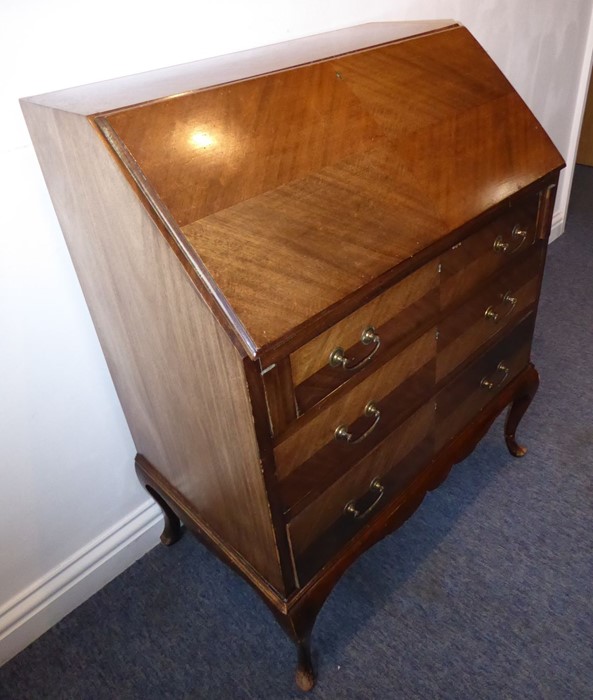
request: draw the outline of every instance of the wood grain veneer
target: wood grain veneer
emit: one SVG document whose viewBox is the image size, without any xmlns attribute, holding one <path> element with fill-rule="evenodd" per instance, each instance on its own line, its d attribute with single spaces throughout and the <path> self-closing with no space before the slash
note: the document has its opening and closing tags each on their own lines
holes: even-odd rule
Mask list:
<svg viewBox="0 0 593 700">
<path fill-rule="evenodd" d="M 463 27 L 453 27 L 419 37 L 413 42 L 399 42 L 283 72 L 108 113 L 106 119 L 181 230 L 249 336 L 246 351 L 258 354 L 301 331 L 303 342 L 315 319 L 337 304 L 342 305 L 369 282 L 395 271 L 398 265 L 562 164 L 546 135 L 497 68 Z M 434 162 L 444 163 L 435 173 Z M 471 146 L 480 140 L 479 152 Z"/>
<path fill-rule="evenodd" d="M 423 267 L 366 304 L 328 330 L 304 345 L 290 356 L 293 380 L 296 387 L 319 370 L 327 366 L 330 354 L 337 347 L 348 349 L 356 345 L 358 353 L 363 359 L 372 351 L 373 346 L 361 346 L 360 339 L 362 331 L 371 326 L 379 330 L 388 321 L 438 288 L 439 278 L 438 263 L 432 262 Z M 339 375 L 344 382 L 350 377 L 350 371 L 335 367 L 332 374 Z M 426 307 L 422 317 L 436 315 L 437 305 L 432 309 Z M 386 344 L 383 340 L 381 353 L 385 352 Z"/>
<path fill-rule="evenodd" d="M 531 314 L 486 353 L 478 358 L 467 367 L 450 383 L 440 391 L 436 398 L 437 425 L 436 430 L 436 450 L 440 448 L 449 440 L 454 438 L 496 394 L 528 365 L 535 317 Z M 482 385 L 486 381 L 492 382 L 492 389 Z M 501 363 L 507 369 L 502 369 Z"/>
<path fill-rule="evenodd" d="M 528 250 L 526 255 L 512 264 L 501 275 L 496 275 L 492 281 L 473 293 L 460 307 L 448 314 L 439 327 L 438 350 L 436 369 L 436 380 L 440 381 L 495 336 L 502 334 L 536 304 L 539 295 L 541 271 L 545 249 L 539 244 L 534 250 Z"/>
<path fill-rule="evenodd" d="M 442 277 L 440 288 L 441 296 L 441 308 L 446 308 L 461 300 L 479 284 L 523 254 L 540 237 L 537 220 L 540 202 L 540 193 L 536 192 L 520 199 L 507 208 L 479 231 L 456 244 L 441 257 Z M 513 240 L 512 233 L 516 226 L 527 232 L 524 242 Z M 499 238 L 504 245 L 508 244 L 509 248 L 505 251 L 493 248 Z"/>
<path fill-rule="evenodd" d="M 339 478 L 320 496 L 291 520 L 289 528 L 291 542 L 294 554 L 298 559 L 309 546 L 337 520 L 342 517 L 350 525 L 347 529 L 364 527 L 366 519 L 357 520 L 348 515 L 344 515 L 344 507 L 348 502 L 365 496 L 370 482 L 375 477 L 382 478 L 388 472 L 393 471 L 392 486 L 402 488 L 432 455 L 432 437 L 434 429 L 434 406 L 432 402 L 419 409 L 354 467 Z M 405 465 L 401 463 L 413 452 L 415 456 Z M 387 504 L 389 500 L 387 493 L 382 499 L 381 505 Z M 422 456 L 415 449 L 423 445 Z M 388 483 L 383 478 L 381 483 Z M 411 469 L 412 462 L 416 468 Z"/>
<path fill-rule="evenodd" d="M 384 397 L 378 406 L 381 411 L 381 418 L 372 432 L 363 440 L 355 444 L 336 443 L 333 439 L 323 445 L 308 458 L 281 479 L 279 487 L 287 518 L 292 518 L 334 482 L 346 473 L 378 444 L 391 434 L 408 416 L 429 399 L 434 390 L 435 361 L 433 359 L 413 373 Z M 372 425 L 371 419 L 363 415 L 358 418 L 349 426 L 355 435 L 361 435 Z"/>
<path fill-rule="evenodd" d="M 210 528 L 279 590 L 284 589 L 253 424 L 252 409 L 242 369 L 242 359 L 201 298 L 151 216 L 91 124 L 86 118 L 24 102 L 23 108 L 30 131 L 37 144 L 37 153 L 67 242 L 138 452 L 145 456 L 193 506 Z"/>
<path fill-rule="evenodd" d="M 315 679 L 310 650 L 311 631 L 321 606 L 342 573 L 363 551 L 404 522 L 456 463 L 468 455 L 503 408 L 508 407 L 504 438 L 511 455 L 524 456 L 515 432 L 539 385 L 529 357 L 561 156 L 515 91 L 466 29 L 452 22 L 370 25 L 106 83 L 23 100 L 23 108 L 48 186 L 138 451 L 135 464 L 140 481 L 164 511 L 163 543 L 171 545 L 182 535 L 182 523 L 255 588 L 297 647 L 299 688 L 310 689 Z M 328 365 L 329 355 L 339 345 L 356 372 Z M 371 324 L 376 330 L 370 346 L 361 342 L 361 332 Z M 351 434 L 348 443 L 335 440 L 337 426 Z M 377 411 L 364 414 L 368 401 L 375 401 Z M 498 324 L 484 312 L 493 307 Z"/>
<path fill-rule="evenodd" d="M 289 434 L 284 436 L 274 449 L 277 472 L 283 478 L 325 444 L 330 443 L 337 450 L 344 449 L 344 445 L 334 440 L 334 432 L 339 425 L 351 425 L 358 420 L 366 426 L 360 432 L 366 430 L 374 420 L 363 416 L 365 407 L 371 400 L 381 407 L 381 400 L 428 362 L 436 356 L 436 337 L 434 329 L 424 335 L 403 352 L 372 374 L 364 381 L 349 391 L 344 397 L 316 415 L 302 426 L 300 420 L 293 424 L 293 429 Z M 351 449 L 353 445 L 347 445 L 346 449 Z"/>
</svg>

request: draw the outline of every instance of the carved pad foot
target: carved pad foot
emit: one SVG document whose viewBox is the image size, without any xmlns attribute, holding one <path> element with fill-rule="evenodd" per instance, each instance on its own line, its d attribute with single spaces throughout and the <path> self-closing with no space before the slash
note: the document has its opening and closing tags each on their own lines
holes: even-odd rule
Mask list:
<svg viewBox="0 0 593 700">
<path fill-rule="evenodd" d="M 515 433 L 522 418 L 532 401 L 539 386 L 539 376 L 532 364 L 528 367 L 527 380 L 522 390 L 516 397 L 510 407 L 505 424 L 505 439 L 508 450 L 513 456 L 518 458 L 522 457 L 527 453 L 527 449 L 519 444 L 516 440 Z"/>
<path fill-rule="evenodd" d="M 518 444 L 515 439 L 514 435 L 505 435 L 505 439 L 507 447 L 510 453 L 515 457 L 519 458 L 524 456 L 528 452 L 527 448 Z"/>
<path fill-rule="evenodd" d="M 298 663 L 295 679 L 297 686 L 303 691 L 309 691 L 314 687 L 316 680 L 315 672 L 312 663 L 309 639 L 297 643 Z"/>
</svg>

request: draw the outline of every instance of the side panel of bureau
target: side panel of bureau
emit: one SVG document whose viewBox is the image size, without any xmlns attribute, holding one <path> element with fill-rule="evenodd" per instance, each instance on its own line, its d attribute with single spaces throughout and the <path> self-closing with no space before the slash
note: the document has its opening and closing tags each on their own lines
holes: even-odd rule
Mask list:
<svg viewBox="0 0 593 700">
<path fill-rule="evenodd" d="M 87 118 L 23 102 L 23 109 L 55 207 L 138 451 L 143 454 L 193 506 L 198 516 L 219 539 L 219 543 L 237 553 L 279 590 L 283 588 L 270 512 L 266 496 L 249 395 L 241 357 L 202 300 L 183 267 Z"/>
</svg>

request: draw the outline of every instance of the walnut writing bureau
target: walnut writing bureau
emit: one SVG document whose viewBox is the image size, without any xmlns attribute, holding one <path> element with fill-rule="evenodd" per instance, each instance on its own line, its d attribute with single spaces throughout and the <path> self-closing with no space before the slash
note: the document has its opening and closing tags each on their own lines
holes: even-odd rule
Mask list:
<svg viewBox="0 0 593 700">
<path fill-rule="evenodd" d="M 496 417 L 508 405 L 505 440 L 516 457 L 526 452 L 515 440 L 515 431 L 537 388 L 538 376 L 530 361 L 530 349 L 561 156 L 519 96 L 467 30 L 452 21 L 371 24 L 247 52 L 22 100 L 22 106 L 58 216 L 137 448 L 137 475 L 165 512 L 164 543 L 175 542 L 181 522 L 254 586 L 298 648 L 297 683 L 306 690 L 315 682 L 308 645 L 315 618 L 338 578 L 358 555 L 407 519 L 456 462 L 468 455 Z"/>
</svg>

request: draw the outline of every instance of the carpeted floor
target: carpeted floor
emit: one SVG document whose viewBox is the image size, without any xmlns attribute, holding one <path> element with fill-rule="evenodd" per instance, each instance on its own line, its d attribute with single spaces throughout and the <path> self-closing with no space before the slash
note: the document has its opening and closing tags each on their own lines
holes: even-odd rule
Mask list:
<svg viewBox="0 0 593 700">
<path fill-rule="evenodd" d="M 493 700 L 510 699 L 590 700 L 593 690 L 593 169 L 578 167 L 566 234 L 550 248 L 533 356 L 542 377 L 541 389 L 520 428 L 519 437 L 531 450 L 522 461 L 511 458 L 504 447 L 500 420 L 471 457 L 456 467 L 439 490 L 429 495 L 420 509 L 403 528 L 362 557 L 341 580 L 319 616 L 313 639 L 318 661 L 318 682 L 311 699 Z M 0 670 L 0 699 L 29 700 L 40 698 L 93 699 L 237 698 L 278 699 L 304 697 L 293 685 L 294 652 L 258 596 L 188 535 L 175 548 L 158 547 Z"/>
</svg>

